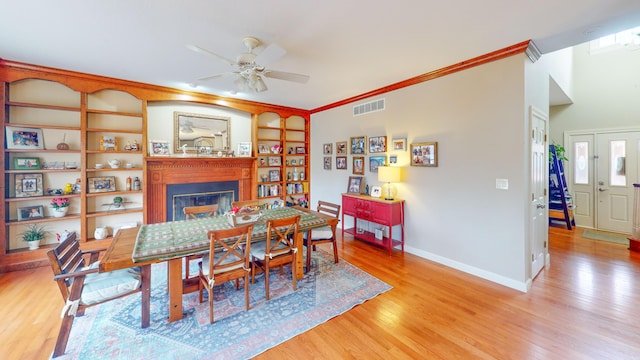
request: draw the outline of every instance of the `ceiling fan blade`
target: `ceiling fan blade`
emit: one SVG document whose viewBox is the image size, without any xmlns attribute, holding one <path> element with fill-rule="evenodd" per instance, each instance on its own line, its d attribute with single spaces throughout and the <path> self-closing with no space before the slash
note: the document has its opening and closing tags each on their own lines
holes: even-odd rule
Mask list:
<svg viewBox="0 0 640 360">
<path fill-rule="evenodd" d="M 186 45 L 187 48 L 191 50 L 212 56 L 227 63 L 232 66 L 236 64 L 235 62 L 225 57 L 212 52 L 208 50 L 195 45 Z"/>
<path fill-rule="evenodd" d="M 307 75 L 305 75 L 281 71 L 265 70 L 263 74 L 265 77 L 270 78 L 301 83 L 307 83 L 310 77 Z"/>
<path fill-rule="evenodd" d="M 222 77 L 232 75 L 235 73 L 233 72 L 224 72 L 226 73 L 221 73 L 205 77 L 197 79 L 199 81 L 206 81 Z"/>
<path fill-rule="evenodd" d="M 254 60 L 255 63 L 263 66 L 267 66 L 280 58 L 286 54 L 285 50 L 276 44 L 271 44 L 266 48 L 259 54 L 258 54 Z"/>
</svg>

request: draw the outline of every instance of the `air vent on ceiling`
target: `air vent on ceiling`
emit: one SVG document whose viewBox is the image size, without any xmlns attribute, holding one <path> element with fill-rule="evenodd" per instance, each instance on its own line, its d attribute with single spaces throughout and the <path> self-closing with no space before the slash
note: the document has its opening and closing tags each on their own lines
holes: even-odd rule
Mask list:
<svg viewBox="0 0 640 360">
<path fill-rule="evenodd" d="M 372 112 L 381 111 L 385 109 L 385 98 L 380 99 L 365 103 L 353 106 L 353 117 L 357 116 Z"/>
</svg>

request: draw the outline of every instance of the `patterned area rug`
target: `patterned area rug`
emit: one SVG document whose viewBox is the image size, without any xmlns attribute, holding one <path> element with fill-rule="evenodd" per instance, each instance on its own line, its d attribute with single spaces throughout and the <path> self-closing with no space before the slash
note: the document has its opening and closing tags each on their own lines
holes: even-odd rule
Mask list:
<svg viewBox="0 0 640 360">
<path fill-rule="evenodd" d="M 278 270 L 271 271 L 270 283 L 271 301 L 265 300 L 264 275 L 260 273 L 256 278 L 256 282 L 250 286 L 250 311 L 245 311 L 243 286 L 236 292 L 233 282 L 220 285 L 214 289 L 214 325 L 209 325 L 208 302 L 199 303 L 197 291 L 183 296 L 183 307 L 186 314 L 182 320 L 171 323 L 167 322 L 168 310 L 168 295 L 166 287 L 166 263 L 152 265 L 151 323 L 148 329 L 140 329 L 140 295 L 136 294 L 87 309 L 85 316 L 75 319 L 65 355 L 57 359 L 245 359 L 253 357 L 350 309 L 390 289 L 390 286 L 341 259 L 338 264 L 333 263 L 333 255 L 320 250 L 313 253 L 311 271 L 298 281 L 298 291 L 293 291 L 290 274 L 280 276 Z"/>
<path fill-rule="evenodd" d="M 582 237 L 595 240 L 604 241 L 621 244 L 629 245 L 628 235 L 619 234 L 587 229 L 583 231 Z"/>
</svg>

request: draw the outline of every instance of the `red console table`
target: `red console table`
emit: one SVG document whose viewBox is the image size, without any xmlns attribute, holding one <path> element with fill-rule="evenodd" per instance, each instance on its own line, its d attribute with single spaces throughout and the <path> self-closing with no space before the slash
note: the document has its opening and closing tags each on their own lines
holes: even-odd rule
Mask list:
<svg viewBox="0 0 640 360">
<path fill-rule="evenodd" d="M 394 247 L 400 246 L 402 251 L 404 251 L 404 200 L 397 199 L 391 200 L 385 200 L 364 195 L 350 194 L 342 194 L 342 233 L 343 239 L 345 233 L 351 234 L 357 239 L 382 246 L 388 249 L 390 256 Z M 389 237 L 376 238 L 375 233 L 367 231 L 359 232 L 357 228 L 358 219 L 371 222 L 389 227 Z M 354 227 L 345 229 L 345 215 L 353 217 L 354 221 Z M 393 230 L 394 226 L 400 226 L 401 238 L 400 240 L 393 239 Z"/>
</svg>

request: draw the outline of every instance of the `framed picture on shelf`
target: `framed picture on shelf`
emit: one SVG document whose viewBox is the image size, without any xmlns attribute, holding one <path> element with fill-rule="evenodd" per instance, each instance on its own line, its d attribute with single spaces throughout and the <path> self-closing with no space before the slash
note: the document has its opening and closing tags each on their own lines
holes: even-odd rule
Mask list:
<svg viewBox="0 0 640 360">
<path fill-rule="evenodd" d="M 378 136 L 376 137 L 369 137 L 369 153 L 383 153 L 387 151 L 386 140 L 386 136 Z"/>
<path fill-rule="evenodd" d="M 386 166 L 386 156 L 370 156 L 369 160 L 370 164 L 370 172 L 374 172 L 377 173 L 378 171 L 378 167 L 381 166 Z"/>
<path fill-rule="evenodd" d="M 114 136 L 100 136 L 100 150 L 103 151 L 116 151 L 118 146 L 117 141 L 118 141 L 116 137 Z"/>
<path fill-rule="evenodd" d="M 296 154 L 305 154 L 306 152 L 306 151 L 305 147 L 296 147 Z"/>
<path fill-rule="evenodd" d="M 36 128 L 6 126 L 6 149 L 44 149 L 44 141 L 42 129 Z"/>
<path fill-rule="evenodd" d="M 437 142 L 424 142 L 422 143 L 415 143 L 410 145 L 411 159 L 411 166 L 415 166 L 438 167 L 438 159 Z"/>
<path fill-rule="evenodd" d="M 353 174 L 359 174 L 363 175 L 364 173 L 364 157 L 358 156 L 354 156 L 352 160 L 353 162 Z"/>
<path fill-rule="evenodd" d="M 262 154 L 269 153 L 270 153 L 269 146 L 266 144 L 259 144 L 258 147 L 258 153 Z"/>
<path fill-rule="evenodd" d="M 270 170 L 269 173 L 269 181 L 271 182 L 275 182 L 280 181 L 280 171 L 278 170 Z"/>
<path fill-rule="evenodd" d="M 251 156 L 251 152 L 252 144 L 251 142 L 240 142 L 238 145 L 238 156 L 245 157 Z"/>
<path fill-rule="evenodd" d="M 14 159 L 14 169 L 19 170 L 37 170 L 41 168 L 41 163 L 39 158 L 31 157 L 17 157 L 15 158 Z"/>
<path fill-rule="evenodd" d="M 116 191 L 116 182 L 114 176 L 109 176 L 105 177 L 92 177 L 88 178 L 88 193 L 112 192 Z"/>
<path fill-rule="evenodd" d="M 331 164 L 332 160 L 332 158 L 330 157 L 324 157 L 324 169 L 327 170 L 331 170 L 332 168 Z"/>
<path fill-rule="evenodd" d="M 336 169 L 347 169 L 347 157 L 345 156 L 337 156 L 336 159 Z"/>
<path fill-rule="evenodd" d="M 406 151 L 406 138 L 400 138 L 396 139 L 392 139 L 392 150 L 397 151 Z"/>
<path fill-rule="evenodd" d="M 15 197 L 28 197 L 43 196 L 43 174 L 39 173 L 34 174 L 28 173 L 30 174 L 15 174 Z"/>
<path fill-rule="evenodd" d="M 370 196 L 372 197 L 379 198 L 381 195 L 381 187 L 379 186 L 373 186 L 371 189 L 371 191 Z"/>
<path fill-rule="evenodd" d="M 281 166 L 282 162 L 281 163 L 281 158 L 278 156 L 271 156 L 269 157 L 268 158 L 268 165 L 271 166 Z"/>
<path fill-rule="evenodd" d="M 30 206 L 28 207 L 22 207 L 17 209 L 17 220 L 20 221 L 43 218 L 44 216 L 44 210 L 43 206 Z"/>
<path fill-rule="evenodd" d="M 348 153 L 347 146 L 347 142 L 345 141 L 343 142 L 336 142 L 336 155 L 345 155 Z"/>
<path fill-rule="evenodd" d="M 333 149 L 332 145 L 334 145 L 331 143 L 327 143 L 323 145 L 323 154 L 326 155 L 331 155 L 332 153 L 332 149 Z"/>
<path fill-rule="evenodd" d="M 353 154 L 357 155 L 362 154 L 362 155 L 366 154 L 366 136 L 360 136 L 356 137 L 352 137 L 350 138 L 351 154 Z"/>
<path fill-rule="evenodd" d="M 149 142 L 149 155 L 152 156 L 168 156 L 169 154 L 169 143 L 168 141 L 156 140 L 152 140 L 150 141 Z"/>
<path fill-rule="evenodd" d="M 347 193 L 352 194 L 361 194 L 362 192 L 362 188 L 364 184 L 362 176 L 350 176 L 349 179 L 348 184 Z"/>
</svg>

